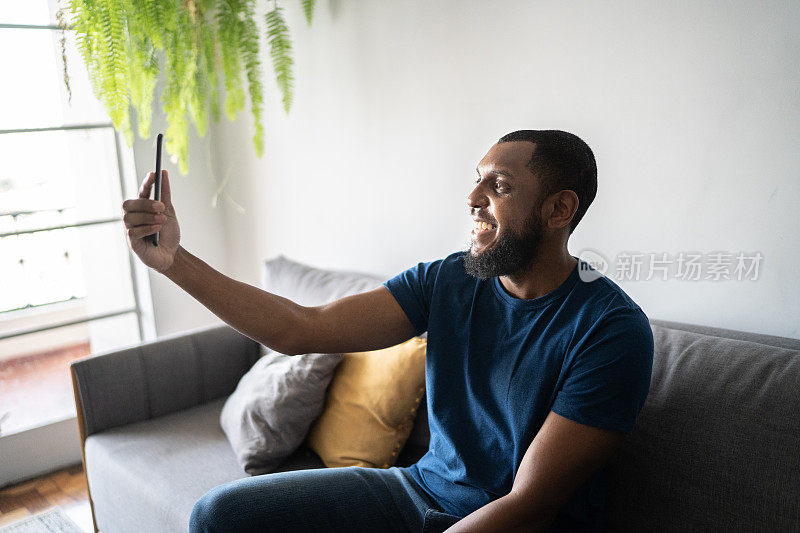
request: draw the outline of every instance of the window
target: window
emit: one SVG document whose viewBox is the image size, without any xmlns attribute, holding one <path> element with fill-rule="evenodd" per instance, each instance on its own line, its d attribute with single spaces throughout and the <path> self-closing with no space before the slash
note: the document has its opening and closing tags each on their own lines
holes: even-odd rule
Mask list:
<svg viewBox="0 0 800 533">
<path fill-rule="evenodd" d="M 71 359 L 135 344 L 152 337 L 152 317 L 144 269 L 135 262 L 127 244 L 120 205 L 126 196 L 126 183 L 137 184 L 132 172 L 132 154 L 113 128 L 101 104 L 95 98 L 72 31 L 67 31 L 66 54 L 72 101 L 64 84 L 60 29 L 55 24 L 56 1 L 0 2 L 0 72 L 6 73 L 0 83 L 0 431 L 2 435 L 76 416 L 68 365 Z"/>
</svg>

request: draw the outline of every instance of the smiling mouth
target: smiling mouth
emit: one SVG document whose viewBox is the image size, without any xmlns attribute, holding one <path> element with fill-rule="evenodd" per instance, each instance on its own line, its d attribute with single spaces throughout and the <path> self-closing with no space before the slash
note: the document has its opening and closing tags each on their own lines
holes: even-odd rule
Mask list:
<svg viewBox="0 0 800 533">
<path fill-rule="evenodd" d="M 492 234 L 496 231 L 496 226 L 488 223 L 478 221 L 480 222 L 475 222 L 472 232 L 471 232 L 474 237 L 486 236 Z"/>
</svg>

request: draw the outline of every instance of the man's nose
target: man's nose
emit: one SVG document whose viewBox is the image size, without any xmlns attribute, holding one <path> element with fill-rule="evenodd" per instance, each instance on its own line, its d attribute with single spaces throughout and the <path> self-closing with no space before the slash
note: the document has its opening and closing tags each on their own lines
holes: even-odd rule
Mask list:
<svg viewBox="0 0 800 533">
<path fill-rule="evenodd" d="M 488 205 L 488 198 L 482 191 L 480 183 L 472 191 L 467 197 L 468 203 L 468 207 L 472 208 L 476 208 L 485 207 Z"/>
</svg>

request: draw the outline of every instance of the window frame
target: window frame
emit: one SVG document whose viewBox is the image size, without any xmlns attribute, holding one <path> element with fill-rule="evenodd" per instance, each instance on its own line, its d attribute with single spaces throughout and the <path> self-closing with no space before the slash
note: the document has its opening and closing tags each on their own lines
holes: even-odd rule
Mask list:
<svg viewBox="0 0 800 533">
<path fill-rule="evenodd" d="M 136 314 L 140 343 L 153 338 L 153 324 L 144 324 L 143 300 L 140 291 L 141 282 L 139 269 L 130 250 L 128 248 L 128 259 L 131 276 L 130 281 L 134 299 L 134 306 L 111 312 L 92 316 L 81 319 L 14 331 L 0 334 L 0 341 L 20 336 L 33 334 L 48 330 L 100 320 L 131 313 Z M 103 129 L 111 128 L 113 133 L 120 189 L 122 197 L 126 197 L 126 177 L 125 166 L 122 159 L 120 135 L 111 122 L 98 123 L 76 124 L 35 128 L 25 128 L 0 130 L 0 135 L 52 131 Z M 0 239 L 18 235 L 58 229 L 78 228 L 92 225 L 113 224 L 121 221 L 122 217 L 91 220 L 60 226 L 23 230 L 15 232 L 0 233 Z M 0 29 L 20 29 L 60 31 L 61 27 L 57 25 L 0 24 Z M 54 302 L 36 307 L 45 307 L 61 302 Z M 2 322 L 2 316 L 5 311 L 0 311 L 0 322 Z M 67 26 L 66 30 L 72 30 L 74 26 Z"/>
</svg>

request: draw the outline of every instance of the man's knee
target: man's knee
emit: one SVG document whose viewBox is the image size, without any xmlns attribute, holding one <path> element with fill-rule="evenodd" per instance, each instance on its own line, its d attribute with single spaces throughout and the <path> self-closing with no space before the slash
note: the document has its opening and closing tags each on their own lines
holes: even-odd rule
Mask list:
<svg viewBox="0 0 800 533">
<path fill-rule="evenodd" d="M 230 530 L 233 523 L 232 516 L 235 503 L 230 491 L 221 490 L 221 487 L 215 487 L 204 494 L 194 505 L 191 512 L 189 524 L 189 529 L 191 533 L 221 533 Z"/>
</svg>

